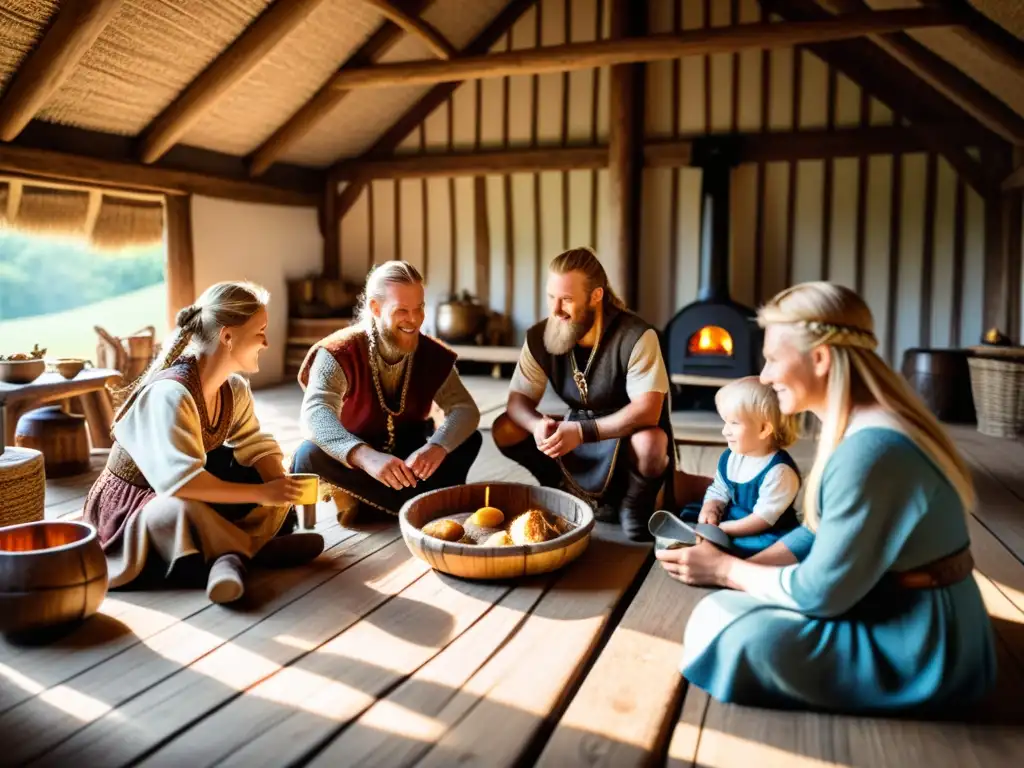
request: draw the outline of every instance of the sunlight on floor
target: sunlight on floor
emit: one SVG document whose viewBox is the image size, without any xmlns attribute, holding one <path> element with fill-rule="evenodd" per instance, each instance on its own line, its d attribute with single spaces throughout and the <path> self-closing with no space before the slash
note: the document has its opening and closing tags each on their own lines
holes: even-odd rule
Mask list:
<svg viewBox="0 0 1024 768">
<path fill-rule="evenodd" d="M 380 700 L 359 719 L 359 724 L 395 736 L 431 743 L 438 741 L 450 726 L 436 718 L 430 717 L 387 700 Z"/>
<path fill-rule="evenodd" d="M 49 689 L 6 665 L 0 663 L 0 678 L 4 678 L 31 695 L 36 696 L 45 703 L 83 722 L 90 722 L 112 712 L 112 707 L 94 698 L 79 692 L 65 685 L 59 685 Z M 113 712 L 112 717 L 119 717 L 118 713 Z"/>
<path fill-rule="evenodd" d="M 760 768 L 792 768 L 797 765 L 801 768 L 834 768 L 839 764 L 830 760 L 824 760 L 778 748 L 759 741 L 744 738 L 704 726 L 703 731 L 698 734 L 698 726 L 680 722 L 673 737 L 667 761 L 698 765 L 704 768 L 725 768 L 733 766 L 744 765 Z M 696 756 L 691 752 L 693 745 L 697 743 L 700 736 Z M 687 745 L 685 753 L 681 747 Z"/>
<path fill-rule="evenodd" d="M 1024 611 L 1024 592 L 1003 582 L 991 578 L 992 583 L 1019 609 L 1015 617 L 1010 620 L 1017 622 L 1021 622 L 1022 620 L 1020 611 Z"/>
</svg>

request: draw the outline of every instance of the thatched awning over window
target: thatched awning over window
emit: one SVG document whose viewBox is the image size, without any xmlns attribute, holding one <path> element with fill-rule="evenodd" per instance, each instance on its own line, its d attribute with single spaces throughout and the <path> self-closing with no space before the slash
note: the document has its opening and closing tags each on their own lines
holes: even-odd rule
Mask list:
<svg viewBox="0 0 1024 768">
<path fill-rule="evenodd" d="M 10 225 L 17 230 L 28 233 L 73 236 L 86 236 L 86 222 L 89 205 L 89 193 L 85 191 L 78 191 L 29 186 L 23 188 L 20 204 Z"/>
<path fill-rule="evenodd" d="M 82 238 L 99 250 L 118 251 L 127 247 L 157 245 L 164 241 L 164 203 L 162 198 L 65 186 L 47 186 L 34 182 L 12 179 L 0 182 L 0 227 L 32 234 Z"/>
<path fill-rule="evenodd" d="M 117 250 L 130 246 L 154 245 L 162 242 L 164 230 L 164 208 L 163 203 L 104 196 L 90 239 L 94 247 L 106 250 Z"/>
</svg>

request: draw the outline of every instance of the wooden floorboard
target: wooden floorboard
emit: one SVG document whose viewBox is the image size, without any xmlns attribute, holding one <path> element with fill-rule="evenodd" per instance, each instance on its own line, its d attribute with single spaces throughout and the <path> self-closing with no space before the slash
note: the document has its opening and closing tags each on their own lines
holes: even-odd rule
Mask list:
<svg viewBox="0 0 1024 768">
<path fill-rule="evenodd" d="M 201 590 L 111 591 L 100 615 L 49 646 L 25 647 L 0 639 L 0 733 L 9 734 L 0 764 L 69 765 L 358 765 L 363 766 L 468 765 L 644 765 L 655 761 L 680 766 L 880 766 L 1017 765 L 1024 750 L 1024 475 L 1024 443 L 987 438 L 968 426 L 949 430 L 974 470 L 980 503 L 969 521 L 978 584 L 996 629 L 1000 668 L 998 690 L 967 722 L 941 723 L 781 712 L 724 705 L 685 683 L 678 672 L 684 623 L 703 590 L 690 590 L 669 580 L 643 547 L 623 545 L 612 526 L 601 525 L 581 568 L 506 584 L 463 582 L 432 572 L 409 554 L 392 522 L 356 531 L 339 527 L 324 504 L 318 526 L 331 547 L 315 564 L 301 569 L 253 574 L 244 607 L 211 606 Z M 508 381 L 466 377 L 484 415 L 485 440 L 469 481 L 504 480 L 535 483 L 531 475 L 498 453 L 488 429 L 503 408 Z M 256 391 L 256 414 L 289 454 L 302 440 L 297 420 L 301 391 L 292 384 Z M 97 451 L 89 474 L 47 482 L 46 517 L 77 516 L 106 456 Z M 712 474 L 721 448 L 686 446 L 680 452 L 683 469 Z M 805 474 L 813 458 L 811 442 L 800 441 L 794 455 Z"/>
<path fill-rule="evenodd" d="M 396 534 L 389 527 L 379 532 L 357 534 L 328 551 L 315 565 L 273 573 L 251 585 L 245 607 L 229 608 L 209 604 L 203 609 L 68 680 L 64 686 L 72 701 L 93 702 L 98 705 L 67 709 L 55 697 L 37 696 L 0 716 L 0 732 L 21 734 L 16 747 L 6 750 L 6 755 L 16 762 L 37 757 L 37 764 L 69 764 L 64 761 L 84 760 L 86 765 L 102 759 L 111 743 L 118 747 L 105 764 L 116 764 L 116 758 L 141 745 L 143 750 L 157 745 L 146 740 L 154 734 L 135 715 L 134 707 L 146 707 L 169 698 L 168 690 L 181 682 L 184 671 L 199 690 L 203 687 L 191 678 L 201 677 L 206 671 L 228 675 L 223 692 L 230 693 L 232 665 L 246 654 L 233 641 L 237 636 L 282 612 L 324 583 L 342 576 L 378 549 L 395 544 Z M 222 669 L 210 660 L 215 651 L 226 646 L 230 649 Z M 190 717 L 191 704 L 163 722 L 165 730 L 182 717 Z M 292 612 L 290 622 L 302 624 L 309 618 L 304 611 Z M 122 727 L 126 717 L 133 723 L 130 740 Z M 252 658 L 254 671 L 261 668 L 258 659 Z M 197 702 L 196 715 L 201 716 L 204 710 Z M 202 662 L 198 668 L 188 666 Z"/>
</svg>

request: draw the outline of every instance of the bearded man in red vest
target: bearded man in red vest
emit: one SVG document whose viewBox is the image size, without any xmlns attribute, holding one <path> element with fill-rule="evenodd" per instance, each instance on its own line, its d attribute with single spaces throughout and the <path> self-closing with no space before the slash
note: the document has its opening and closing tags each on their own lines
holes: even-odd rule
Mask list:
<svg viewBox="0 0 1024 768">
<path fill-rule="evenodd" d="M 479 410 L 456 371 L 456 354 L 442 343 L 420 332 L 425 312 L 423 278 L 416 268 L 404 261 L 390 261 L 377 266 L 368 276 L 358 315 L 358 322 L 329 336 L 312 346 L 297 376 L 304 391 L 300 423 L 305 440 L 294 455 L 292 472 L 315 473 L 359 502 L 395 515 L 412 496 L 442 487 L 463 484 L 482 444 Z M 444 420 L 435 432 L 430 412 L 435 403 L 444 414 Z"/>
</svg>

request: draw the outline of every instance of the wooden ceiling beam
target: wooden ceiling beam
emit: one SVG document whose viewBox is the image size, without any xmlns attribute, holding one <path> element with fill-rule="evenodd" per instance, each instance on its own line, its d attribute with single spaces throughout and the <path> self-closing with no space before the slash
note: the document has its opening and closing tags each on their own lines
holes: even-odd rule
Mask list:
<svg viewBox="0 0 1024 768">
<path fill-rule="evenodd" d="M 250 175 L 254 177 L 264 174 L 279 158 L 329 114 L 350 92 L 337 89 L 333 85 L 336 72 L 317 92 L 313 97 L 299 108 L 291 117 L 256 149 L 249 164 Z M 373 63 L 393 47 L 404 35 L 406 31 L 388 20 L 340 67 L 339 72 L 351 67 L 365 66 Z M 409 14 L 420 14 L 435 0 L 406 0 L 401 7 Z"/>
<path fill-rule="evenodd" d="M 971 187 L 985 198 L 991 195 L 996 183 L 979 163 L 967 152 L 966 147 L 1001 141 L 999 137 L 930 85 L 868 40 L 847 40 L 826 44 L 810 44 L 805 48 L 848 77 L 889 108 L 896 116 L 910 119 L 910 128 L 918 134 L 927 148 L 945 157 Z M 791 20 L 821 19 L 829 14 L 812 0 L 760 0 L 765 9 Z"/>
<path fill-rule="evenodd" d="M 469 177 L 550 171 L 597 170 L 608 167 L 608 145 L 586 145 L 582 146 L 562 146 L 469 152 L 433 153 L 350 160 L 340 163 L 335 173 L 338 181 L 443 177 Z M 739 162 L 765 162 L 839 158 L 926 151 L 927 147 L 918 134 L 903 126 L 868 126 L 843 129 L 740 134 Z M 669 141 L 655 140 L 645 142 L 643 153 L 645 167 L 684 167 L 689 165 L 692 143 L 697 134 Z"/>
<path fill-rule="evenodd" d="M 161 157 L 229 90 L 248 75 L 274 47 L 309 16 L 325 0 L 277 0 L 268 8 L 225 50 L 182 91 L 180 95 L 142 132 L 140 157 L 144 163 L 153 163 Z"/>
<path fill-rule="evenodd" d="M 1005 103 L 958 68 L 905 33 L 871 34 L 870 39 L 883 50 L 946 96 L 954 101 L 983 124 L 1007 140 L 1017 144 L 1024 144 L 1024 119 Z M 819 4 L 831 11 L 845 15 L 870 10 L 865 0 L 818 0 Z"/>
<path fill-rule="evenodd" d="M 456 55 L 456 51 L 444 36 L 431 24 L 415 14 L 407 12 L 389 0 L 363 0 L 379 10 L 383 16 L 406 32 L 419 37 L 434 54 L 441 60 L 450 60 Z"/>
<path fill-rule="evenodd" d="M 825 42 L 913 28 L 948 25 L 951 19 L 945 12 L 928 9 L 909 9 L 851 14 L 840 17 L 828 16 L 819 21 L 739 24 L 734 26 L 696 29 L 683 32 L 547 46 L 525 50 L 463 56 L 451 61 L 418 61 L 390 63 L 344 71 L 335 81 L 335 87 L 343 89 L 431 84 L 487 78 L 588 69 L 611 65 L 671 60 L 682 57 Z"/>
<path fill-rule="evenodd" d="M 277 187 L 247 179 L 230 179 L 199 172 L 151 166 L 55 151 L 0 143 L 0 171 L 32 177 L 76 182 L 87 186 L 119 188 L 173 194 L 195 193 L 207 196 L 262 203 L 316 207 L 320 196 L 317 192 Z"/>
<path fill-rule="evenodd" d="M 953 28 L 954 33 L 986 52 L 990 56 L 1004 65 L 1020 72 L 1024 72 L 1024 42 L 974 7 L 966 0 L 921 0 L 923 5 L 944 10 L 956 16 L 958 26 Z"/>
<path fill-rule="evenodd" d="M 35 48 L 27 57 L 11 80 L 0 101 L 0 139 L 12 142 L 35 116 L 55 91 L 60 87 L 120 8 L 124 0 L 65 0 L 60 6 L 51 25 Z"/>
<path fill-rule="evenodd" d="M 391 154 L 407 136 L 454 93 L 459 83 L 446 82 L 435 86 L 397 120 L 370 148 L 362 157 L 377 157 Z M 475 56 L 485 54 L 515 23 L 538 0 L 510 0 L 503 10 L 460 52 L 460 56 Z M 357 200 L 365 184 L 362 179 L 353 179 L 338 198 L 335 214 L 339 221 Z M 328 172 L 335 172 L 340 163 L 336 163 Z"/>
</svg>

